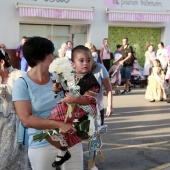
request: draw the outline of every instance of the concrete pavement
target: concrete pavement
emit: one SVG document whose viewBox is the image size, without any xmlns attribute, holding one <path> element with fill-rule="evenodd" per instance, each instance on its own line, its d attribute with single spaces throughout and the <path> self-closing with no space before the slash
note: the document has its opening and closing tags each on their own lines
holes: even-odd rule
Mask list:
<svg viewBox="0 0 170 170">
<path fill-rule="evenodd" d="M 132 92 L 127 95 L 114 95 L 114 116 L 107 118 L 105 118 L 105 122 L 108 126 L 108 133 L 103 135 L 102 134 L 103 143 L 102 152 L 105 158 L 105 162 L 101 163 L 97 156 L 96 163 L 97 167 L 101 170 L 158 170 L 153 168 L 159 168 L 159 170 L 166 170 L 170 170 L 170 109 L 170 105 L 165 102 L 150 102 L 145 100 L 144 95 L 145 89 L 137 88 L 132 90 Z M 88 158 L 87 143 L 88 142 L 84 141 L 84 154 L 85 162 L 84 160 L 85 170 L 89 169 L 87 167 Z M 105 101 L 107 100 L 105 96 Z"/>
</svg>

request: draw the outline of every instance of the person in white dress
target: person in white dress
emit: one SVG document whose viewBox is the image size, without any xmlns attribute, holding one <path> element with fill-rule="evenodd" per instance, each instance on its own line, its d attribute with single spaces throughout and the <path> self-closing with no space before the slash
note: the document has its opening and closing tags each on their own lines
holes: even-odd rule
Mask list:
<svg viewBox="0 0 170 170">
<path fill-rule="evenodd" d="M 18 142 L 18 123 L 19 125 L 18 119 L 15 108 L 14 108 L 12 100 L 12 91 L 14 83 L 20 76 L 21 78 L 24 71 L 18 70 L 13 68 L 10 63 L 10 59 L 7 53 L 2 49 L 0 51 L 0 170 L 32 170 L 32 169 L 29 162 L 27 151 L 27 147 L 24 146 Z"/>
<path fill-rule="evenodd" d="M 72 41 L 67 41 L 66 44 L 67 45 L 65 53 L 65 57 L 70 60 L 71 60 L 71 56 L 73 45 Z"/>
<path fill-rule="evenodd" d="M 66 43 L 62 43 L 61 46 L 62 47 L 58 50 L 58 54 L 60 58 L 61 58 L 65 57 L 66 53 L 67 45 Z"/>
<path fill-rule="evenodd" d="M 167 68 L 169 64 L 169 58 L 167 49 L 164 48 L 164 44 L 165 43 L 161 42 L 158 44 L 158 48 L 156 56 L 157 59 L 160 60 L 160 61 L 162 68 L 166 74 L 166 72 Z"/>
<path fill-rule="evenodd" d="M 150 74 L 150 69 L 153 65 L 153 61 L 157 58 L 156 57 L 153 46 L 154 45 L 150 44 L 148 45 L 148 49 L 145 53 L 145 60 L 143 74 L 145 76 L 146 80 L 147 78 Z"/>
</svg>

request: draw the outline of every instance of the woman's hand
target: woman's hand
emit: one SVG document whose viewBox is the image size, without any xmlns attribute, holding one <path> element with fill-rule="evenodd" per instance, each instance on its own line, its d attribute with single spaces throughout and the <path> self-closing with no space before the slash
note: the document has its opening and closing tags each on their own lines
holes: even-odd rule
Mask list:
<svg viewBox="0 0 170 170">
<path fill-rule="evenodd" d="M 71 124 L 62 122 L 59 128 L 60 132 L 65 133 L 73 133 L 77 131 Z"/>
<path fill-rule="evenodd" d="M 53 83 L 52 88 L 53 91 L 55 92 L 59 92 L 62 88 L 62 87 L 60 83 L 55 83 L 57 82 Z"/>
<path fill-rule="evenodd" d="M 113 110 L 114 110 L 112 106 L 107 106 L 106 115 L 108 117 L 112 115 L 113 114 Z"/>
</svg>

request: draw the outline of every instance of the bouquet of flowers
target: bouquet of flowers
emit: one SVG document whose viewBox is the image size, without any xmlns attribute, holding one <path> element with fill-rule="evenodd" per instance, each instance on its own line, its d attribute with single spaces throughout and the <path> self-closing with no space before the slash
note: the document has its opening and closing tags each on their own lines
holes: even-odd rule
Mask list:
<svg viewBox="0 0 170 170">
<path fill-rule="evenodd" d="M 67 58 L 56 58 L 51 64 L 49 68 L 49 70 L 52 74 L 57 83 L 57 84 L 61 84 L 64 90 L 68 90 L 69 92 L 69 94 L 71 94 L 75 96 L 79 96 L 79 93 L 80 87 L 75 84 L 74 73 L 73 67 L 72 66 L 70 62 Z M 70 117 L 71 117 L 71 113 L 75 105 L 76 104 L 69 104 L 68 107 L 68 109 L 65 121 L 66 123 L 67 118 Z"/>
<path fill-rule="evenodd" d="M 72 66 L 69 60 L 65 58 L 58 58 L 56 59 L 51 63 L 49 68 L 49 72 L 51 72 L 53 76 L 56 81 L 56 82 L 61 84 L 64 90 L 70 90 L 67 88 L 71 88 L 71 86 L 74 86 L 75 87 L 74 75 L 74 71 Z M 71 81 L 72 83 L 72 84 L 70 83 Z"/>
</svg>

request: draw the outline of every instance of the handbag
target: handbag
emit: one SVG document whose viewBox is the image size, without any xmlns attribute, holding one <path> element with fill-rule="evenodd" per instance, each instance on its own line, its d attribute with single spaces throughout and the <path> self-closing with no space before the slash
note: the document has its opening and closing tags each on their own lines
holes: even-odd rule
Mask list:
<svg viewBox="0 0 170 170">
<path fill-rule="evenodd" d="M 18 143 L 20 143 L 20 144 L 28 146 L 28 128 L 24 126 L 23 125 L 21 122 L 22 121 L 19 121 L 18 132 Z M 28 85 L 26 81 L 23 77 L 19 77 L 25 81 L 27 87 L 28 89 Z"/>
<path fill-rule="evenodd" d="M 28 128 L 23 126 L 21 122 L 19 120 L 18 134 L 18 143 L 20 143 L 20 144 L 28 146 L 28 135 L 27 137 L 28 133 Z"/>
</svg>

